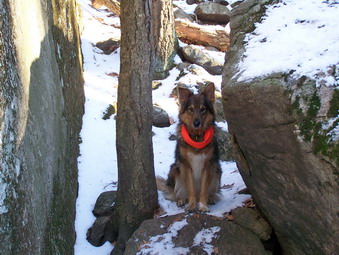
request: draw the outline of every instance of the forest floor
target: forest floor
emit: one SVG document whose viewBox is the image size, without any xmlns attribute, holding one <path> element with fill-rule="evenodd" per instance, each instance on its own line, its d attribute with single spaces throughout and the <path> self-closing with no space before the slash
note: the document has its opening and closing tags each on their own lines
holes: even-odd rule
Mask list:
<svg viewBox="0 0 339 255">
<path fill-rule="evenodd" d="M 97 197 L 104 191 L 116 190 L 118 181 L 117 170 L 117 160 L 115 144 L 116 123 L 114 114 L 106 120 L 102 119 L 110 105 L 115 105 L 117 100 L 118 77 L 120 65 L 120 48 L 107 56 L 94 45 L 99 42 L 113 38 L 120 39 L 120 20 L 105 8 L 97 9 L 92 8 L 90 0 L 78 0 L 82 10 L 81 42 L 84 65 L 85 93 L 86 98 L 81 135 L 80 155 L 78 159 L 79 167 L 79 193 L 76 206 L 76 217 L 75 226 L 77 235 L 75 250 L 75 255 L 109 255 L 113 247 L 109 242 L 100 247 L 94 247 L 86 241 L 86 233 L 95 220 L 92 211 Z M 175 99 L 169 96 L 176 85 L 175 82 L 180 73 L 179 69 L 175 68 L 170 71 L 170 76 L 161 81 L 162 85 L 157 89 L 153 91 L 153 103 L 167 111 L 173 123 L 169 128 L 159 128 L 153 127 L 154 134 L 153 138 L 155 171 L 156 175 L 166 178 L 171 165 L 174 161 L 174 151 L 176 142 L 168 140 L 170 136 L 175 133 L 178 120 L 178 107 Z M 222 218 L 226 213 L 243 204 L 251 196 L 237 193 L 245 187 L 235 162 L 221 162 L 222 170 L 221 189 L 221 199 L 216 205 L 210 206 L 210 214 Z M 159 203 L 163 210 L 163 216 L 177 214 L 185 211 L 181 208 L 178 208 L 175 203 L 165 200 L 163 194 L 159 191 Z M 221 75 L 213 76 L 203 71 L 201 75 L 193 78 L 198 81 L 209 75 L 209 79 L 215 83 L 217 90 L 221 91 Z M 187 6 L 185 1 L 173 1 L 188 12 L 192 12 L 195 6 Z M 221 52 L 210 52 L 223 60 L 225 55 Z M 216 124 L 227 131 L 227 122 L 221 122 Z M 177 56 L 175 60 L 177 64 L 183 61 Z"/>
</svg>

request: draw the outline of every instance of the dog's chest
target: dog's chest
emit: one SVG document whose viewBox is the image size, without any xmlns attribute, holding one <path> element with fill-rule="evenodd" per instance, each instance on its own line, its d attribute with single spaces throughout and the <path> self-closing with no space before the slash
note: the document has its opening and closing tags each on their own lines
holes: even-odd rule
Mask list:
<svg viewBox="0 0 339 255">
<path fill-rule="evenodd" d="M 207 154 L 197 154 L 189 152 L 188 155 L 188 160 L 189 158 L 191 169 L 192 167 L 193 176 L 196 182 L 200 182 L 201 178 L 202 178 L 202 174 L 204 167 L 206 167 Z"/>
</svg>

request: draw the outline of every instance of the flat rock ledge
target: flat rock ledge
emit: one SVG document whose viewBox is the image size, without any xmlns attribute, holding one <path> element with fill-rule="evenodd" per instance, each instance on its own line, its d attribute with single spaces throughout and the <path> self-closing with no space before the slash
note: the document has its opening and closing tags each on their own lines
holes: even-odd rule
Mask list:
<svg viewBox="0 0 339 255">
<path fill-rule="evenodd" d="M 124 254 L 130 255 L 135 254 L 166 254 L 166 251 L 178 254 L 254 254 L 258 255 L 263 254 L 271 254 L 265 250 L 258 236 L 252 232 L 231 221 L 214 217 L 209 215 L 199 214 L 178 214 L 161 218 L 151 219 L 143 222 L 139 228 L 132 236 L 126 244 L 126 249 Z"/>
</svg>

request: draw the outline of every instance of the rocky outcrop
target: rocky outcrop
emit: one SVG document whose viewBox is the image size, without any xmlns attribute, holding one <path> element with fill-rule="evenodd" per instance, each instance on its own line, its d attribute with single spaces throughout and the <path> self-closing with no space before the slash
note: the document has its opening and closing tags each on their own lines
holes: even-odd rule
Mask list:
<svg viewBox="0 0 339 255">
<path fill-rule="evenodd" d="M 255 234 L 233 222 L 219 219 L 208 215 L 195 214 L 189 215 L 182 214 L 144 221 L 139 228 L 128 241 L 126 245 L 126 249 L 124 254 L 128 255 L 137 254 L 166 254 L 166 249 L 173 254 L 263 254 L 267 254 L 260 240 Z"/>
<path fill-rule="evenodd" d="M 337 205 L 338 201 L 338 172 L 339 162 L 338 158 L 339 146 L 338 141 L 335 137 L 335 128 L 338 123 L 337 116 L 339 107 L 338 98 L 338 91 L 334 87 L 316 86 L 316 82 L 304 76 L 298 77 L 292 76 L 288 69 L 285 73 L 277 73 L 247 81 L 237 81 L 237 66 L 244 51 L 244 39 L 247 33 L 253 32 L 255 22 L 259 21 L 265 11 L 265 5 L 272 1 L 259 1 L 250 0 L 244 2 L 234 9 L 231 21 L 231 45 L 227 55 L 223 77 L 222 92 L 225 115 L 233 138 L 233 143 L 237 164 L 245 182 L 256 202 L 272 226 L 282 247 L 284 254 L 335 254 L 337 249 L 338 225 Z"/>
<path fill-rule="evenodd" d="M 74 0 L 66 1 L 42 1 L 38 0 L 28 1 L 4 1 L 0 0 L 0 140 L 0 250 L 2 255 L 17 254 L 72 254 L 75 238 L 74 224 L 75 204 L 77 193 L 77 164 L 79 136 L 82 120 L 84 98 L 79 34 L 77 22 L 78 11 Z"/>
</svg>

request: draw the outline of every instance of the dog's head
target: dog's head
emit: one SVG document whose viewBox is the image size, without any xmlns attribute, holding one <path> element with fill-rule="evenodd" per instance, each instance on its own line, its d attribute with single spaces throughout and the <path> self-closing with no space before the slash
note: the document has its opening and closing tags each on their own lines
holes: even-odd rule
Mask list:
<svg viewBox="0 0 339 255">
<path fill-rule="evenodd" d="M 178 95 L 180 106 L 180 112 L 179 117 L 181 121 L 187 128 L 190 134 L 197 135 L 202 135 L 214 122 L 214 110 L 213 106 L 215 99 L 215 88 L 214 83 L 210 83 L 198 94 L 193 94 L 191 90 L 184 88 L 178 88 Z"/>
</svg>

